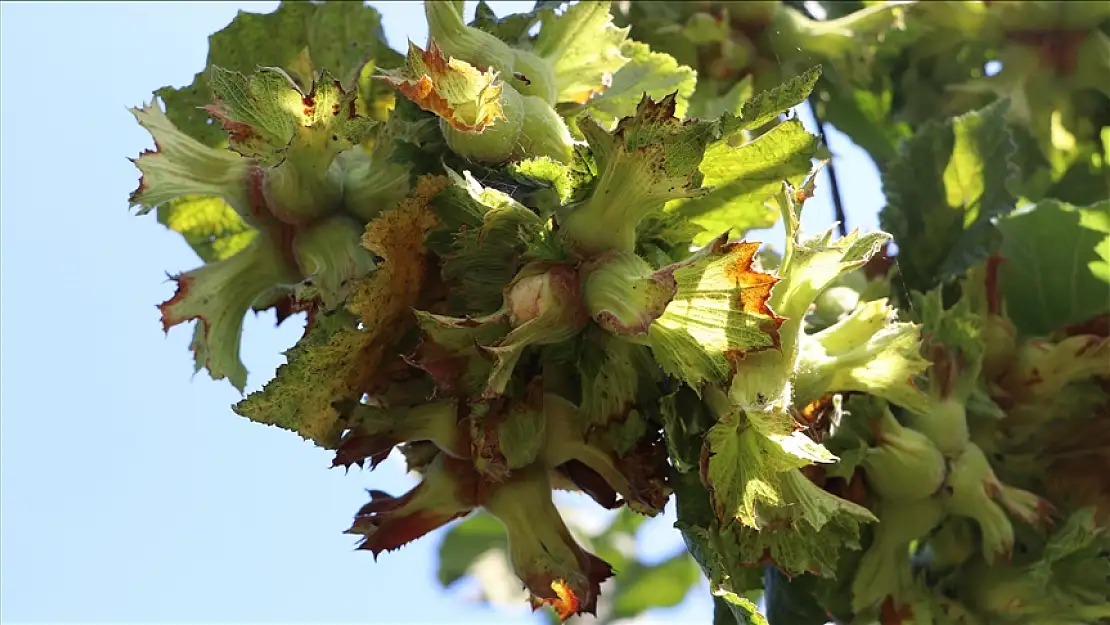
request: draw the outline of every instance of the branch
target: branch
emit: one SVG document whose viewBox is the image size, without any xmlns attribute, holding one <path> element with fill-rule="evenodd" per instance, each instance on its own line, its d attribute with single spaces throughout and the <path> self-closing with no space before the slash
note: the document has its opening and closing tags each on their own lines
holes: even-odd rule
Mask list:
<svg viewBox="0 0 1110 625">
<path fill-rule="evenodd" d="M 837 177 L 834 163 L 831 157 L 827 165 L 833 196 L 834 217 L 838 224 L 838 230 L 841 237 L 846 236 L 848 229 Z M 820 138 L 825 147 L 830 148 L 825 128 L 825 124 L 818 112 L 814 93 L 808 99 L 809 108 L 816 122 Z M 786 2 L 802 12 L 811 19 L 820 21 L 804 2 Z"/>
<path fill-rule="evenodd" d="M 827 167 L 831 183 L 831 188 L 833 196 L 834 216 L 838 223 L 838 229 L 840 236 L 845 236 L 848 232 L 845 213 L 841 197 L 836 170 L 834 163 L 834 159 L 830 158 L 828 162 Z M 813 96 L 809 97 L 808 102 L 810 110 L 816 122 L 820 139 L 827 149 L 829 146 L 824 122 L 818 113 L 817 107 Z"/>
</svg>

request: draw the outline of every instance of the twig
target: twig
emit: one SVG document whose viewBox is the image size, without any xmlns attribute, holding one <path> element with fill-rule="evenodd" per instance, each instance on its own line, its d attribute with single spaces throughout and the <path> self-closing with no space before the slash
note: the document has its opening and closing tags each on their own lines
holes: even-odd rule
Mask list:
<svg viewBox="0 0 1110 625">
<path fill-rule="evenodd" d="M 827 164 L 833 198 L 834 217 L 838 223 L 838 230 L 841 237 L 846 236 L 848 231 L 845 212 L 843 207 L 834 160 L 830 158 Z M 808 105 L 817 125 L 819 136 L 823 145 L 828 149 L 829 145 L 824 122 L 818 114 L 817 108 L 813 97 L 808 98 Z"/>
<path fill-rule="evenodd" d="M 847 224 L 834 163 L 831 157 L 827 165 L 833 197 L 834 218 L 838 223 L 838 230 L 841 237 L 847 236 Z M 820 138 L 824 146 L 829 150 L 829 144 L 825 128 L 825 124 L 818 112 L 814 95 L 811 94 L 808 100 L 809 107 L 817 126 Z M 812 20 L 820 21 L 804 2 L 787 2 Z"/>
</svg>

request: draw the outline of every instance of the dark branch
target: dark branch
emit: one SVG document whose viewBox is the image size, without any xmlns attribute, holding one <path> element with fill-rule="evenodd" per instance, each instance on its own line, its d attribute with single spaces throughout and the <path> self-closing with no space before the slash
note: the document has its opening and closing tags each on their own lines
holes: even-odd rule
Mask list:
<svg viewBox="0 0 1110 625">
<path fill-rule="evenodd" d="M 841 236 L 846 236 L 848 229 L 837 177 L 834 162 L 831 157 L 827 165 L 833 197 L 834 217 L 838 224 L 838 231 Z M 808 100 L 809 107 L 816 123 L 822 144 L 828 149 L 829 147 L 824 121 L 818 113 L 815 94 L 811 94 Z M 802 12 L 811 19 L 818 19 L 804 2 L 792 2 L 788 0 L 787 4 Z"/>
<path fill-rule="evenodd" d="M 845 236 L 848 230 L 847 228 L 846 215 L 843 207 L 834 160 L 830 158 L 827 165 L 833 197 L 834 217 L 838 223 L 838 229 L 841 236 Z M 829 149 L 829 144 L 826 133 L 825 124 L 818 112 L 814 97 L 812 95 L 808 100 L 810 110 L 816 122 L 820 139 L 823 145 Z"/>
</svg>

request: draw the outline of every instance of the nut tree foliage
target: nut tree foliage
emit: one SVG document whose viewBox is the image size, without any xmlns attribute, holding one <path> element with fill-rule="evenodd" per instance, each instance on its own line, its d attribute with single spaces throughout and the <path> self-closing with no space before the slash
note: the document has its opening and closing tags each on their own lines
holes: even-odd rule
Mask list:
<svg viewBox="0 0 1110 625">
<path fill-rule="evenodd" d="M 397 448 L 422 481 L 400 496 L 372 490 L 347 531 L 376 558 L 447 524 L 439 580 L 488 575 L 490 557 L 505 563 L 527 599 L 557 620 L 595 613 L 608 622 L 681 601 L 702 574 L 710 581 L 716 623 L 969 625 L 1110 623 L 1110 4 L 1091 2 L 564 2 L 541 0 L 530 13 L 497 17 L 483 2 L 468 25 L 459 2 L 427 1 L 428 40 L 399 52 L 387 46 L 376 10 L 357 2 L 285 2 L 272 14 L 243 13 L 211 38 L 208 62 L 189 87 L 158 89 L 159 101 L 133 110 L 157 146 L 134 160 L 143 177 L 130 202 L 185 238 L 205 264 L 176 277 L 177 293 L 160 306 L 165 330 L 192 321 L 195 366 L 244 390 L 247 376 L 238 349 L 247 312 L 306 313 L 306 330 L 272 380 L 233 407 L 243 417 L 290 431 L 334 453 L 334 467 L 372 469 Z M 883 232 L 800 232 L 799 217 L 828 153 L 789 111 L 804 103 L 868 151 L 883 171 Z M 619 544 L 667 506 L 675 506 L 686 551 L 653 566 L 634 560 Z M 582 536 L 551 501 L 559 489 L 582 492 L 618 515 L 601 534 Z M 744 235 L 784 221 L 786 241 L 759 242 Z"/>
</svg>

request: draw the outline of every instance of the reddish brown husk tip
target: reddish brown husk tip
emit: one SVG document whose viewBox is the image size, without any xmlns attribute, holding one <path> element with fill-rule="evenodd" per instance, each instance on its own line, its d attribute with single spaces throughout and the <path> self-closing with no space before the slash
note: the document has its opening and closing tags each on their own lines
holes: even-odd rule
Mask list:
<svg viewBox="0 0 1110 625">
<path fill-rule="evenodd" d="M 140 178 L 138 186 L 129 196 L 129 204 L 133 206 L 141 204 L 139 199 L 146 189 L 147 186 L 144 173 Z M 148 149 L 144 149 L 137 158 L 127 158 L 131 163 L 136 164 L 144 156 L 156 154 L 156 152 Z"/>
<path fill-rule="evenodd" d="M 545 605 L 552 607 L 560 620 L 565 622 L 572 616 L 584 614 L 596 615 L 597 601 L 600 594 L 600 584 L 612 577 L 614 573 L 610 565 L 596 556 L 587 552 L 583 552 L 589 561 L 589 569 L 588 576 L 590 591 L 584 600 L 565 579 L 556 579 L 550 582 L 551 593 L 537 594 L 533 591 L 533 596 L 531 600 L 533 611 Z"/>
<path fill-rule="evenodd" d="M 893 597 L 888 596 L 881 605 L 879 619 L 881 625 L 901 625 L 910 621 L 913 617 L 913 611 L 910 605 L 905 605 L 897 606 L 894 601 Z"/>
<path fill-rule="evenodd" d="M 215 104 L 202 107 L 211 117 L 220 123 L 222 127 L 229 135 L 229 139 L 232 143 L 248 141 L 256 134 L 249 124 L 242 122 L 233 120 L 228 117 L 222 104 Z"/>
<path fill-rule="evenodd" d="M 545 605 L 551 606 L 561 621 L 566 621 L 572 616 L 578 613 L 579 607 L 579 600 L 571 588 L 566 584 L 565 580 L 556 580 L 551 583 L 551 589 L 555 594 L 555 598 L 533 598 L 532 602 L 534 611 Z"/>
<path fill-rule="evenodd" d="M 393 448 L 404 441 L 377 436 L 366 435 L 356 430 L 352 430 L 345 435 L 339 445 L 332 463 L 332 468 L 343 466 L 346 470 L 357 464 L 360 468 L 364 468 L 364 462 L 369 459 L 371 471 L 388 457 Z"/>
<path fill-rule="evenodd" d="M 411 366 L 424 371 L 430 376 L 436 387 L 436 397 L 458 397 L 461 389 L 459 382 L 469 364 L 467 357 L 457 352 L 453 352 L 436 342 L 432 337 L 426 334 L 412 354 L 403 356 L 405 362 Z"/>
<path fill-rule="evenodd" d="M 455 460 L 441 455 L 427 467 L 423 481 L 402 497 L 394 497 L 379 491 L 371 491 L 371 500 L 359 510 L 351 527 L 346 533 L 364 536 L 356 549 L 370 551 L 376 559 L 381 552 L 395 550 L 448 523 L 469 513 L 480 504 L 479 497 L 480 480 L 466 462 Z"/>
<path fill-rule="evenodd" d="M 410 42 L 409 61 L 407 69 L 387 71 L 379 76 L 424 110 L 434 113 L 450 123 L 455 129 L 468 132 L 480 132 L 505 117 L 499 106 L 490 108 L 471 122 L 460 121 L 456 115 L 459 103 L 451 101 L 441 93 L 439 82 L 452 77 L 456 79 L 465 76 L 471 80 L 484 79 L 476 68 L 470 67 L 469 71 L 462 65 L 444 55 L 436 42 L 432 41 L 424 51 Z M 500 94 L 500 87 L 494 87 L 494 94 Z M 412 66 L 415 60 L 421 66 Z"/>
<path fill-rule="evenodd" d="M 861 269 L 868 280 L 872 280 L 886 276 L 897 261 L 895 256 L 890 255 L 889 250 L 889 242 L 883 244 L 879 251 L 868 260 Z"/>
<path fill-rule="evenodd" d="M 185 317 L 174 317 L 170 311 L 173 306 L 183 301 L 186 297 L 193 279 L 192 277 L 184 274 L 170 277 L 175 281 L 177 287 L 175 293 L 170 299 L 162 303 L 157 306 L 161 314 L 161 319 L 164 332 L 168 334 L 169 329 L 181 323 L 194 319 L 203 319 L 199 316 Z M 209 324 L 205 323 L 204 329 L 207 339 L 207 333 Z"/>
<path fill-rule="evenodd" d="M 418 507 L 413 502 L 418 501 L 426 490 L 425 484 L 420 484 L 404 496 L 396 498 L 380 492 L 372 492 L 372 500 L 361 508 L 356 515 L 354 524 L 345 533 L 364 535 L 356 549 L 372 551 L 375 561 L 381 552 L 395 550 L 465 514 L 461 512 L 434 511 L 429 509 L 409 509 Z"/>
<path fill-rule="evenodd" d="M 999 290 L 999 271 L 1002 264 L 1008 260 L 999 255 L 993 255 L 987 259 L 984 283 L 988 307 L 988 313 L 996 315 L 1001 314 L 1001 294 Z"/>
<path fill-rule="evenodd" d="M 1104 313 L 1084 321 L 1075 323 L 1064 327 L 1062 332 L 1066 336 L 1090 335 L 1105 338 L 1110 338 L 1110 313 Z"/>
</svg>

